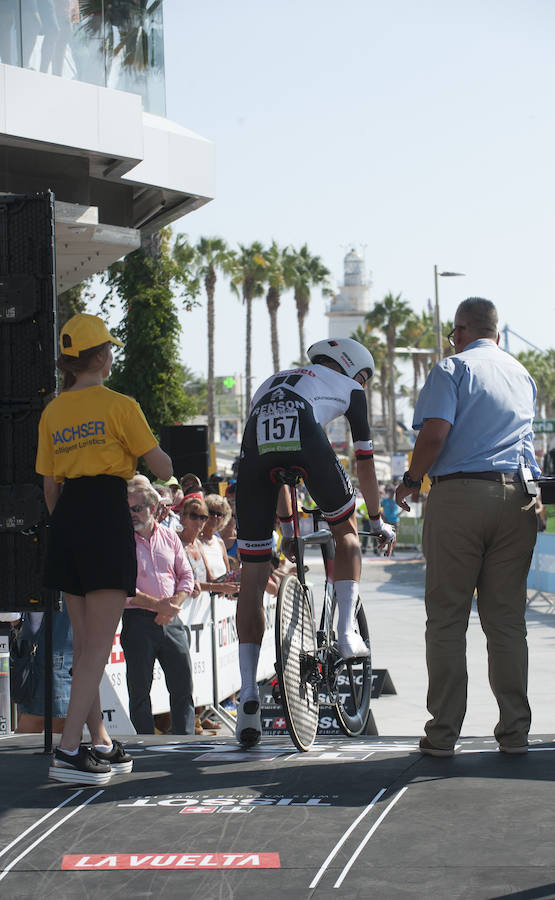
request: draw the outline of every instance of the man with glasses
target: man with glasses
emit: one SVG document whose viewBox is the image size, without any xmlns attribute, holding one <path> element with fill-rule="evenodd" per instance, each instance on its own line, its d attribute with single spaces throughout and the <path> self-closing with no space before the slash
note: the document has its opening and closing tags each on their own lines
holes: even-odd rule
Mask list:
<svg viewBox="0 0 555 900">
<path fill-rule="evenodd" d="M 155 490 L 146 483 L 143 476 L 136 476 L 128 485 L 128 500 L 135 536 L 137 559 L 137 577 L 136 596 L 127 600 L 122 622 L 121 643 L 127 666 L 127 680 L 131 721 L 138 734 L 154 734 L 154 720 L 151 707 L 150 696 L 155 659 L 159 661 L 164 673 L 170 698 L 171 726 L 173 734 L 194 734 L 195 723 L 191 661 L 186 630 L 178 615 L 182 604 L 194 589 L 194 576 L 180 539 L 176 532 L 157 523 L 156 518 L 159 496 Z"/>
<path fill-rule="evenodd" d="M 493 730 L 501 751 L 513 754 L 527 753 L 531 714 L 527 698 L 526 581 L 536 538 L 534 498 L 529 495 L 519 471 L 527 469 L 531 479 L 541 474 L 534 457 L 532 424 L 534 419 L 536 387 L 523 365 L 498 347 L 498 314 L 493 302 L 480 298 L 470 298 L 459 304 L 450 338 L 456 354 L 440 361 L 430 372 L 414 410 L 413 427 L 418 433 L 410 466 L 396 492 L 397 504 L 408 511 L 406 497 L 419 487 L 426 471 L 432 482 L 424 523 L 423 546 L 426 562 L 426 648 L 429 682 L 427 705 L 432 718 L 425 725 L 426 734 L 419 743 L 422 754 L 452 757 L 465 715 L 467 695 L 466 632 L 475 588 L 481 625 L 487 639 L 490 683 L 499 707 L 499 721 Z"/>
</svg>

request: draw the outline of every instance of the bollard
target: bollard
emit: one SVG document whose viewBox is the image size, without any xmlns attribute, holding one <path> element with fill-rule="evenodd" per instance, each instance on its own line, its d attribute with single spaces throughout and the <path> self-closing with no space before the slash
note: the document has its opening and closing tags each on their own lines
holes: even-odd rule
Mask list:
<svg viewBox="0 0 555 900">
<path fill-rule="evenodd" d="M 9 627 L 0 622 L 0 736 L 7 736 L 11 731 L 11 715 L 10 692 L 9 661 L 9 636 L 10 632 Z"/>
</svg>

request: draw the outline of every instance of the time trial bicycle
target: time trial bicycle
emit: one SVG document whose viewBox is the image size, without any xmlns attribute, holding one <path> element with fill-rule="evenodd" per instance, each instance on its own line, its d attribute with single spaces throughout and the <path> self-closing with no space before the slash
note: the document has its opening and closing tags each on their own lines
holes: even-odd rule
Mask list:
<svg viewBox="0 0 555 900">
<path fill-rule="evenodd" d="M 294 531 L 292 550 L 297 572 L 284 576 L 277 597 L 275 632 L 276 648 L 276 669 L 282 706 L 289 733 L 296 747 L 302 751 L 309 751 L 317 734 L 320 704 L 334 706 L 338 722 L 345 735 L 356 736 L 364 732 L 369 715 L 372 684 L 371 657 L 342 659 L 336 646 L 338 613 L 333 583 L 333 563 L 336 543 L 330 530 L 317 527 L 322 515 L 318 509 L 302 510 L 312 514 L 313 530 L 304 536 L 299 533 L 296 487 L 305 473 L 299 467 L 273 469 L 270 476 L 277 483 L 287 486 L 291 495 Z M 312 591 L 305 579 L 304 551 L 306 546 L 320 546 L 324 565 L 325 577 L 323 603 L 317 628 Z M 366 616 L 359 596 L 356 609 L 357 629 L 369 650 L 370 640 Z"/>
</svg>

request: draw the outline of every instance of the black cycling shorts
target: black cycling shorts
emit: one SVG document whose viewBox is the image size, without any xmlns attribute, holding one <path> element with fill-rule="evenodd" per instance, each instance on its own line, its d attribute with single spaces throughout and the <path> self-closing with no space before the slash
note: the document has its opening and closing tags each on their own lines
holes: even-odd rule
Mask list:
<svg viewBox="0 0 555 900">
<path fill-rule="evenodd" d="M 236 506 L 238 533 L 238 546 L 242 561 L 265 562 L 271 558 L 273 532 L 275 525 L 277 499 L 281 484 L 272 482 L 271 473 L 274 468 L 300 467 L 306 474 L 303 479 L 311 496 L 330 525 L 339 524 L 350 517 L 355 507 L 354 489 L 348 476 L 332 448 L 322 427 L 315 421 L 311 406 L 307 401 L 291 392 L 281 390 L 282 397 L 274 403 L 270 402 L 270 394 L 263 398 L 251 414 L 245 428 L 237 477 Z"/>
</svg>

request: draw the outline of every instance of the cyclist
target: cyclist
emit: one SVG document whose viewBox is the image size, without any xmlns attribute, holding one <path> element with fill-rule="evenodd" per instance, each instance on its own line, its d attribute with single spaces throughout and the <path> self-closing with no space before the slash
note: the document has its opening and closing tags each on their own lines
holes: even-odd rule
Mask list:
<svg viewBox="0 0 555 900">
<path fill-rule="evenodd" d="M 266 380 L 254 395 L 244 433 L 238 470 L 236 503 L 238 527 L 238 545 L 243 565 L 237 612 L 241 690 L 237 719 L 236 736 L 243 746 L 252 746 L 259 741 L 261 734 L 260 705 L 256 677 L 259 654 L 264 631 L 263 596 L 269 573 L 276 506 L 285 539 L 294 535 L 289 493 L 272 480 L 272 469 L 297 466 L 308 489 L 331 528 L 336 544 L 334 579 L 338 608 L 337 650 L 345 659 L 367 656 L 369 651 L 355 627 L 355 615 L 361 569 L 361 555 L 356 523 L 354 490 L 349 478 L 326 437 L 324 425 L 343 414 L 350 424 L 356 459 L 359 484 L 369 512 L 370 528 L 389 557 L 395 542 L 395 531 L 381 518 L 379 490 L 375 472 L 364 385 L 373 375 L 375 367 L 371 353 L 361 343 L 349 338 L 321 340 L 307 349 L 311 365 L 279 372 Z"/>
</svg>

